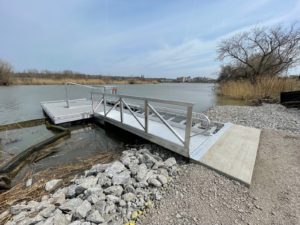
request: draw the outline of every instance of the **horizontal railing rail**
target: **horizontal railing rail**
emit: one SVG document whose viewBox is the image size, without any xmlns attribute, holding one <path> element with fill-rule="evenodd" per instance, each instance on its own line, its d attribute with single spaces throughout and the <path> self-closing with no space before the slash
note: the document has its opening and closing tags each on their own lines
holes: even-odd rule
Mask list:
<svg viewBox="0 0 300 225">
<path fill-rule="evenodd" d="M 97 90 L 101 90 L 102 93 L 104 93 L 108 90 L 111 90 L 116 89 L 116 86 L 110 85 L 102 85 L 96 86 L 80 84 L 72 82 L 66 82 L 64 86 L 65 86 L 66 101 L 67 107 L 68 109 L 70 106 L 69 90 L 68 86 L 72 85 L 73 86 L 77 86 L 85 88 Z"/>
<path fill-rule="evenodd" d="M 150 111 L 158 117 L 160 121 L 164 124 L 183 145 L 184 146 L 184 150 L 187 156 L 189 155 L 189 147 L 191 136 L 192 120 L 193 112 L 193 103 L 189 102 L 176 101 L 172 100 L 157 99 L 153 98 L 148 98 L 126 95 L 121 95 L 95 92 L 91 92 L 92 107 L 93 112 L 96 112 L 100 106 L 103 106 L 103 116 L 106 117 L 119 105 L 120 121 L 124 125 L 124 108 L 126 108 L 129 114 L 131 114 L 141 127 L 141 128 L 145 133 L 149 133 L 149 113 Z M 170 123 L 166 120 L 163 117 L 155 108 L 157 106 L 153 106 L 152 103 L 160 103 L 165 104 L 185 107 L 185 115 L 186 119 L 185 124 L 185 134 L 183 138 Z M 124 99 L 138 100 L 143 101 L 144 105 L 145 106 L 141 106 L 145 112 L 137 116 L 135 112 L 131 108 L 130 103 L 129 105 Z M 107 110 L 108 105 L 107 104 L 108 97 L 117 99 L 114 103 L 110 105 L 111 108 Z M 98 96 L 97 100 L 94 100 L 94 96 Z M 142 115 L 145 118 L 141 118 Z"/>
</svg>

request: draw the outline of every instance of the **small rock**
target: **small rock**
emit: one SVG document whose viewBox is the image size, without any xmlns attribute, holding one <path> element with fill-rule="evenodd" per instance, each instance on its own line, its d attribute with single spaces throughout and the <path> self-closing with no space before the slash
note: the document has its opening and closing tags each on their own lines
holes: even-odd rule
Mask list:
<svg viewBox="0 0 300 225">
<path fill-rule="evenodd" d="M 103 218 L 97 210 L 93 211 L 86 219 L 87 221 L 98 224 L 101 223 L 105 222 L 104 221 L 104 220 Z"/>
<path fill-rule="evenodd" d="M 112 177 L 116 174 L 117 174 L 125 170 L 126 169 L 124 165 L 119 161 L 116 161 L 109 166 L 107 168 L 105 171 L 105 173 L 106 173 L 108 177 Z"/>
<path fill-rule="evenodd" d="M 62 211 L 66 212 L 70 212 L 73 213 L 78 206 L 82 204 L 82 200 L 79 198 L 73 198 L 75 199 L 71 199 L 67 201 L 59 207 Z"/>
<path fill-rule="evenodd" d="M 26 187 L 30 187 L 31 186 L 33 181 L 31 177 L 30 179 L 27 180 L 25 185 Z"/>
<path fill-rule="evenodd" d="M 148 172 L 147 166 L 144 164 L 143 164 L 139 165 L 139 166 L 136 178 L 139 182 L 140 181 L 144 180 Z"/>
<path fill-rule="evenodd" d="M 93 187 L 97 184 L 98 180 L 98 178 L 96 177 L 91 176 L 89 177 L 83 178 L 77 181 L 78 187 L 80 187 L 85 190 L 89 188 Z"/>
<path fill-rule="evenodd" d="M 52 180 L 47 182 L 45 186 L 45 190 L 49 192 L 51 192 L 59 187 L 62 183 L 62 179 L 54 179 Z"/>
<path fill-rule="evenodd" d="M 86 176 L 97 175 L 99 173 L 101 173 L 105 171 L 110 165 L 111 164 L 97 164 L 93 166 L 92 167 L 91 169 L 87 171 Z"/>
<path fill-rule="evenodd" d="M 54 212 L 53 223 L 53 224 L 58 225 L 68 225 L 69 223 L 69 222 L 64 214 L 58 209 Z"/>
<path fill-rule="evenodd" d="M 118 174 L 114 174 L 112 178 L 112 181 L 113 185 L 120 185 L 120 184 L 124 185 L 129 183 L 131 177 L 130 176 L 130 171 L 126 170 L 127 171 L 124 171 Z"/>
<path fill-rule="evenodd" d="M 97 209 L 101 215 L 104 215 L 106 206 L 106 202 L 103 200 L 96 202 L 94 206 L 96 210 Z"/>
<path fill-rule="evenodd" d="M 42 210 L 39 214 L 40 215 L 45 218 L 47 218 L 53 215 L 51 214 L 54 212 L 55 208 L 55 206 L 51 204 L 52 205 L 50 205 L 46 208 Z"/>
<path fill-rule="evenodd" d="M 162 185 L 158 180 L 154 178 L 150 178 L 148 181 L 148 183 L 156 187 L 161 187 Z"/>
<path fill-rule="evenodd" d="M 10 212 L 12 215 L 16 215 L 23 211 L 27 211 L 30 210 L 30 207 L 26 205 L 22 204 L 19 204 L 11 206 L 10 211 Z"/>
<path fill-rule="evenodd" d="M 120 186 L 112 186 L 110 187 L 109 187 L 105 189 L 104 188 L 104 193 L 107 194 L 109 194 L 117 196 L 121 196 L 122 192 L 123 192 L 123 188 Z"/>
<path fill-rule="evenodd" d="M 120 201 L 120 198 L 116 196 L 112 195 L 108 195 L 106 196 L 107 202 L 111 202 L 116 203 Z"/>
<path fill-rule="evenodd" d="M 66 195 L 67 198 L 72 198 L 76 196 L 76 190 L 75 192 L 77 185 L 75 184 L 71 185 L 68 187 L 68 189 Z"/>
<path fill-rule="evenodd" d="M 110 178 L 109 178 L 104 174 L 100 174 L 100 177 L 98 174 L 98 179 L 97 183 L 104 188 L 106 188 L 112 185 L 110 184 L 112 183 Z"/>
<path fill-rule="evenodd" d="M 136 195 L 132 193 L 127 193 L 123 195 L 122 194 L 122 199 L 126 201 L 127 202 L 134 200 L 136 197 Z"/>
<path fill-rule="evenodd" d="M 158 182 L 159 180 L 163 186 L 164 185 L 168 183 L 168 178 L 163 175 L 157 175 Z"/>
<path fill-rule="evenodd" d="M 129 164 L 129 166 L 128 166 L 130 170 L 132 175 L 136 175 L 138 173 L 139 169 L 139 165 L 135 163 L 131 163 L 133 164 Z"/>
<path fill-rule="evenodd" d="M 176 159 L 173 157 L 172 157 L 168 159 L 164 162 L 165 167 L 168 168 L 173 167 L 171 166 L 176 165 Z"/>
<path fill-rule="evenodd" d="M 63 193 L 54 193 L 52 197 L 53 199 L 53 203 L 57 205 L 62 205 L 65 201 L 65 194 Z"/>
<path fill-rule="evenodd" d="M 126 206 L 126 202 L 124 200 L 120 200 L 119 203 L 120 206 L 122 207 Z"/>
<path fill-rule="evenodd" d="M 88 213 L 91 209 L 92 208 L 90 203 L 88 203 L 90 202 L 86 200 L 82 202 L 82 204 L 76 207 L 74 215 L 77 218 L 84 218 L 86 217 Z"/>
</svg>

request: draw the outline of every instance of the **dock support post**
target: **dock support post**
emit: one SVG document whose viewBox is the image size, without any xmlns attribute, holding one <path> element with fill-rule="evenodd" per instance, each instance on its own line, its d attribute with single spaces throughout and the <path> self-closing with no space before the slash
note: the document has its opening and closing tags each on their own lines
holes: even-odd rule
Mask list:
<svg viewBox="0 0 300 225">
<path fill-rule="evenodd" d="M 69 103 L 68 90 L 68 85 L 66 82 L 65 86 L 66 96 L 66 100 L 67 108 L 71 107 L 70 106 Z"/>
<path fill-rule="evenodd" d="M 145 132 L 148 133 L 148 119 L 149 113 L 148 104 L 148 100 L 145 100 L 144 105 L 144 112 L 145 116 L 144 114 L 145 120 Z"/>
<path fill-rule="evenodd" d="M 120 103 L 120 118 L 122 124 L 123 122 L 123 102 L 122 98 L 119 99 Z"/>
<path fill-rule="evenodd" d="M 191 134 L 192 122 L 192 116 L 193 106 L 189 106 L 187 107 L 186 122 L 185 137 L 184 148 L 186 156 L 190 157 L 189 156 L 189 148 L 191 135 L 189 134 Z"/>
<path fill-rule="evenodd" d="M 104 93 L 103 96 L 103 100 L 104 112 L 104 116 L 106 116 L 106 101 Z"/>
</svg>

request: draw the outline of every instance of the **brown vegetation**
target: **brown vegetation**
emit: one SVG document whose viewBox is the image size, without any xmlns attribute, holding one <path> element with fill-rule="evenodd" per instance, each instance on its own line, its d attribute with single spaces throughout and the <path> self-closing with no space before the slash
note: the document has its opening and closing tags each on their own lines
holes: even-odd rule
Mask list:
<svg viewBox="0 0 300 225">
<path fill-rule="evenodd" d="M 218 94 L 229 97 L 237 99 L 245 100 L 264 99 L 268 99 L 279 100 L 280 92 L 287 91 L 300 90 L 300 80 L 296 78 L 289 78 L 273 77 L 265 76 L 257 79 L 255 85 L 249 80 L 242 80 L 221 82 L 218 87 Z"/>
<path fill-rule="evenodd" d="M 12 70 L 12 66 L 8 63 L 1 60 L 0 61 L 0 85 L 9 85 L 11 81 L 10 77 L 11 77 Z"/>
<path fill-rule="evenodd" d="M 161 79 L 139 77 L 137 76 L 133 77 L 117 76 L 89 75 L 75 72 L 67 70 L 62 72 L 54 72 L 46 70 L 44 71 L 30 70 L 23 72 L 14 72 L 10 64 L 0 60 L 0 85 L 60 85 L 70 82 L 88 85 L 118 84 L 138 84 L 159 83 Z"/>
<path fill-rule="evenodd" d="M 85 75 L 69 75 L 57 73 L 55 74 L 37 74 L 33 75 L 27 74 L 14 74 L 11 78 L 11 84 L 14 85 L 59 85 L 63 84 L 67 82 L 71 82 L 88 85 L 92 85 L 115 84 L 135 84 L 154 83 L 158 83 L 159 81 L 155 79 L 142 79 L 138 77 L 113 77 Z"/>
<path fill-rule="evenodd" d="M 6 210 L 12 205 L 25 200 L 29 201 L 32 200 L 40 200 L 41 197 L 47 193 L 45 190 L 45 183 L 52 179 L 63 179 L 64 181 L 63 186 L 67 186 L 70 182 L 73 177 L 78 174 L 89 168 L 97 163 L 108 163 L 112 161 L 116 158 L 116 155 L 110 154 L 104 154 L 85 160 L 79 160 L 75 163 L 71 163 L 61 166 L 53 168 L 48 169 L 37 173 L 32 175 L 32 171 L 29 171 L 24 180 L 19 183 L 9 190 L 1 194 L 0 195 L 0 214 Z M 28 178 L 33 178 L 33 185 L 29 187 L 25 188 L 25 183 Z M 1 218 L 0 219 L 0 224 L 3 224 L 10 219 L 10 214 Z"/>
</svg>

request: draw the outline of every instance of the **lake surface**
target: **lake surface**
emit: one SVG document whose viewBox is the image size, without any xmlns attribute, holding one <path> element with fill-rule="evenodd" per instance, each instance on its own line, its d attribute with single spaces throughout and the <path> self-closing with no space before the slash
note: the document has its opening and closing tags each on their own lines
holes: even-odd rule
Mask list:
<svg viewBox="0 0 300 225">
<path fill-rule="evenodd" d="M 0 124 L 5 124 L 44 117 L 43 113 L 40 106 L 40 102 L 52 100 L 61 100 L 65 98 L 65 89 L 63 85 L 31 85 L 27 86 L 12 86 L 6 87 L 4 86 L 0 87 Z M 222 104 L 214 91 L 215 84 L 179 84 L 175 83 L 169 84 L 154 84 L 132 85 L 117 85 L 119 94 L 134 95 L 143 97 L 160 98 L 165 99 L 191 102 L 195 103 L 193 110 L 199 112 L 204 111 L 217 104 Z M 90 97 L 90 89 L 74 86 L 70 86 L 70 99 Z"/>
<path fill-rule="evenodd" d="M 13 181 L 13 183 L 17 182 L 22 179 L 28 171 L 39 171 L 50 167 L 54 167 L 68 163 L 75 163 L 80 160 L 106 153 L 112 153 L 116 154 L 130 146 L 139 146 L 150 143 L 140 138 L 115 128 L 109 126 L 103 127 L 95 126 L 88 128 L 79 126 L 78 128 L 75 127 L 70 138 L 53 146 L 55 150 L 53 154 L 37 162 L 27 164 L 18 174 Z M 0 124 L 7 124 L 27 120 L 40 118 L 44 117 L 40 104 L 41 101 L 60 100 L 65 99 L 65 87 L 62 85 L 55 85 L 51 86 L 37 85 L 35 86 L 20 86 L 0 87 Z M 240 102 L 230 101 L 217 97 L 214 91 L 215 84 L 148 84 L 146 85 L 118 85 L 118 94 L 132 95 L 144 97 L 158 98 L 190 102 L 194 103 L 194 110 L 199 112 L 204 111 L 215 105 L 224 104 L 240 104 Z M 0 132 L 0 166 L 28 147 L 54 135 L 52 132 L 46 129 L 45 125 L 41 125 L 28 128 L 24 128 Z M 90 98 L 90 89 L 74 86 L 70 86 L 69 99 L 84 98 Z"/>
</svg>

